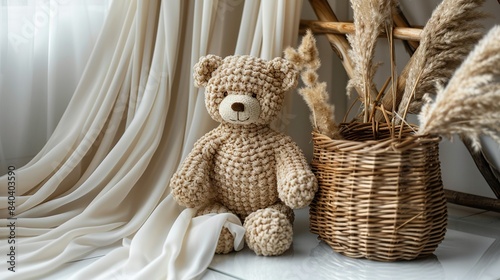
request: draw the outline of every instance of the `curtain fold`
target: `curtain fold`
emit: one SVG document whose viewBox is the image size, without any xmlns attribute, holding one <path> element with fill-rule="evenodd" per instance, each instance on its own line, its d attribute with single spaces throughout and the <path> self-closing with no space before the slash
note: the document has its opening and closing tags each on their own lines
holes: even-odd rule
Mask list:
<svg viewBox="0 0 500 280">
<path fill-rule="evenodd" d="M 1 1 L 0 6 L 0 175 L 5 174 L 8 165 L 20 166 L 26 164 L 42 147 L 54 130 L 72 95 L 97 37 L 108 8 L 108 0 L 63 1 L 57 0 L 27 0 L 23 1 Z"/>
<path fill-rule="evenodd" d="M 268 58 L 280 56 L 284 46 L 295 45 L 301 1 L 236 1 L 129 0 L 113 2 L 93 52 L 72 98 L 56 129 L 39 154 L 30 162 L 16 171 L 16 192 L 15 201 L 17 266 L 15 273 L 8 272 L 9 262 L 0 262 L 0 279 L 16 279 L 48 277 L 62 265 L 81 258 L 97 248 L 122 242 L 121 246 L 74 275 L 74 279 L 146 279 L 191 279 L 201 276 L 211 261 L 221 228 L 227 226 L 236 237 L 235 248 L 241 249 L 244 231 L 235 215 L 227 214 L 194 217 L 193 209 L 181 209 L 169 195 L 168 183 L 179 163 L 190 150 L 194 142 L 216 124 L 206 114 L 203 91 L 193 87 L 191 69 L 200 56 L 210 53 L 225 55 L 232 53 L 257 55 Z M 8 209 L 9 193 L 5 187 L 0 192 L 0 223 L 8 224 L 10 216 Z M 6 242 L 11 230 L 0 226 L 0 252 L 7 252 L 10 245 Z M 239 29 L 229 33 L 235 17 L 239 19 Z M 8 175 L 0 178 L 0 186 L 8 186 Z M 254 30 L 254 34 L 242 36 L 243 30 Z"/>
</svg>

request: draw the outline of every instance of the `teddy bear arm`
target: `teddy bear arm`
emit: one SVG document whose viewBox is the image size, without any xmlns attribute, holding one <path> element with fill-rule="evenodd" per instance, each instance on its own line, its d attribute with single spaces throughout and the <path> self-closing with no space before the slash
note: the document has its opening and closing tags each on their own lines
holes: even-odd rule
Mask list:
<svg viewBox="0 0 500 280">
<path fill-rule="evenodd" d="M 312 200 L 313 199 L 318 187 L 316 178 L 310 168 L 308 163 L 299 147 L 289 138 L 285 138 L 285 139 L 278 149 L 276 156 L 276 160 L 278 191 L 279 197 L 285 204 L 294 209 L 301 208 L 309 205 Z"/>
<path fill-rule="evenodd" d="M 192 208 L 200 206 L 204 204 L 210 200 L 212 194 L 211 192 L 209 175 L 211 166 L 211 162 L 216 149 L 216 140 L 213 135 L 209 133 L 196 142 L 193 149 L 183 162 L 180 168 L 172 177 L 170 184 L 171 191 L 174 198 L 180 205 Z"/>
</svg>

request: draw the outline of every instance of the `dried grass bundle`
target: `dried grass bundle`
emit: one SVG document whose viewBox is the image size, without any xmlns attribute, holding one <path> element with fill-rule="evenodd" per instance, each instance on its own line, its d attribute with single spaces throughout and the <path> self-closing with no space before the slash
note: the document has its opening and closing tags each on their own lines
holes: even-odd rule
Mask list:
<svg viewBox="0 0 500 280">
<path fill-rule="evenodd" d="M 354 18 L 355 34 L 346 36 L 352 48 L 350 49 L 349 55 L 354 64 L 353 74 L 348 84 L 347 89 L 349 93 L 355 88 L 361 91 L 360 96 L 364 106 L 364 122 L 367 122 L 370 114 L 370 106 L 376 97 L 377 93 L 373 79 L 378 65 L 373 65 L 373 60 L 376 42 L 378 37 L 382 31 L 386 30 L 388 25 L 392 25 L 392 19 L 391 15 L 394 4 L 393 0 L 373 0 L 369 1 L 361 0 L 351 0 L 351 4 L 354 14 Z"/>
<path fill-rule="evenodd" d="M 308 30 L 302 40 L 301 44 L 298 49 L 288 48 L 285 51 L 285 58 L 294 63 L 298 68 L 302 70 L 301 77 L 305 86 L 299 89 L 299 93 L 303 97 L 311 112 L 310 117 L 313 127 L 321 133 L 331 138 L 335 139 L 339 139 L 338 127 L 334 120 L 334 106 L 329 103 L 329 95 L 326 89 L 327 86 L 325 82 L 319 82 L 318 77 L 317 70 L 320 66 L 319 54 L 316 45 L 316 41 L 311 31 Z"/>
<path fill-rule="evenodd" d="M 420 116 L 420 134 L 437 134 L 449 137 L 454 134 L 471 140 L 476 151 L 480 150 L 479 136 L 483 134 L 489 136 L 500 144 L 500 26 L 495 26 L 488 33 L 475 47 L 456 71 L 446 86 L 438 88 L 436 99 L 433 103 L 427 94 L 424 99 L 427 103 L 423 107 Z"/>
<path fill-rule="evenodd" d="M 418 113 L 423 104 L 422 97 L 427 93 L 436 93 L 435 85 L 438 83 L 445 84 L 459 65 L 482 36 L 481 26 L 477 21 L 485 16 L 478 9 L 485 0 L 443 0 L 436 8 L 422 31 L 420 45 L 414 54 L 414 59 L 409 71 L 403 96 L 397 112 L 401 116 L 405 115 L 406 111 L 413 113 Z"/>
</svg>

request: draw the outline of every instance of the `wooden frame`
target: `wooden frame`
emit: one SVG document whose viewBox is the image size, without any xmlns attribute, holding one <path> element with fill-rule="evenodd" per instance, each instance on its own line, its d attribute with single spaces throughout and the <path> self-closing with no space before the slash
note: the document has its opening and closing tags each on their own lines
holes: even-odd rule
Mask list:
<svg viewBox="0 0 500 280">
<path fill-rule="evenodd" d="M 330 43 L 332 49 L 340 59 L 349 77 L 351 77 L 353 66 L 348 57 L 347 52 L 350 47 L 345 35 L 355 31 L 353 23 L 345 22 L 340 22 L 331 8 L 327 0 L 309 0 L 310 3 L 318 19 L 317 21 L 307 20 L 301 20 L 300 25 L 301 33 L 308 29 L 317 34 L 324 34 Z M 452 190 L 445 190 L 445 194 L 448 202 L 461 205 L 493 211 L 500 212 L 500 171 L 492 164 L 488 160 L 483 151 L 476 151 L 472 149 L 472 144 L 466 139 L 461 140 L 467 148 L 477 167 L 485 179 L 495 195 L 497 199 L 487 197 L 479 196 Z M 418 42 L 420 38 L 421 28 L 411 27 L 402 11 L 398 9 L 393 14 L 395 26 L 392 36 L 395 38 L 403 40 L 408 51 L 412 54 L 418 46 Z M 392 108 L 393 99 L 389 98 L 391 100 L 383 100 L 384 108 Z M 400 76 L 404 76 L 406 68 Z M 395 103 L 399 103 L 398 99 Z"/>
</svg>

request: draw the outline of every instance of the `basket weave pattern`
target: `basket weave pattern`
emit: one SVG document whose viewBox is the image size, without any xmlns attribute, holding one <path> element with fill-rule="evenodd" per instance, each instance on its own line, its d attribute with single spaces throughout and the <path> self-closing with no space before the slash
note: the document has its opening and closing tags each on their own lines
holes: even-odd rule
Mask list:
<svg viewBox="0 0 500 280">
<path fill-rule="evenodd" d="M 402 140 L 392 137 L 390 127 L 382 125 L 374 128 L 370 123 L 342 125 L 343 140 L 335 140 L 313 131 L 314 154 L 312 163 L 313 169 L 318 179 L 319 189 L 310 208 L 311 231 L 316 234 L 336 251 L 352 258 L 364 258 L 382 261 L 409 260 L 422 256 L 432 254 L 444 237 L 447 221 L 446 201 L 442 184 L 438 148 L 440 137 L 412 136 L 412 128 L 405 126 Z"/>
</svg>

